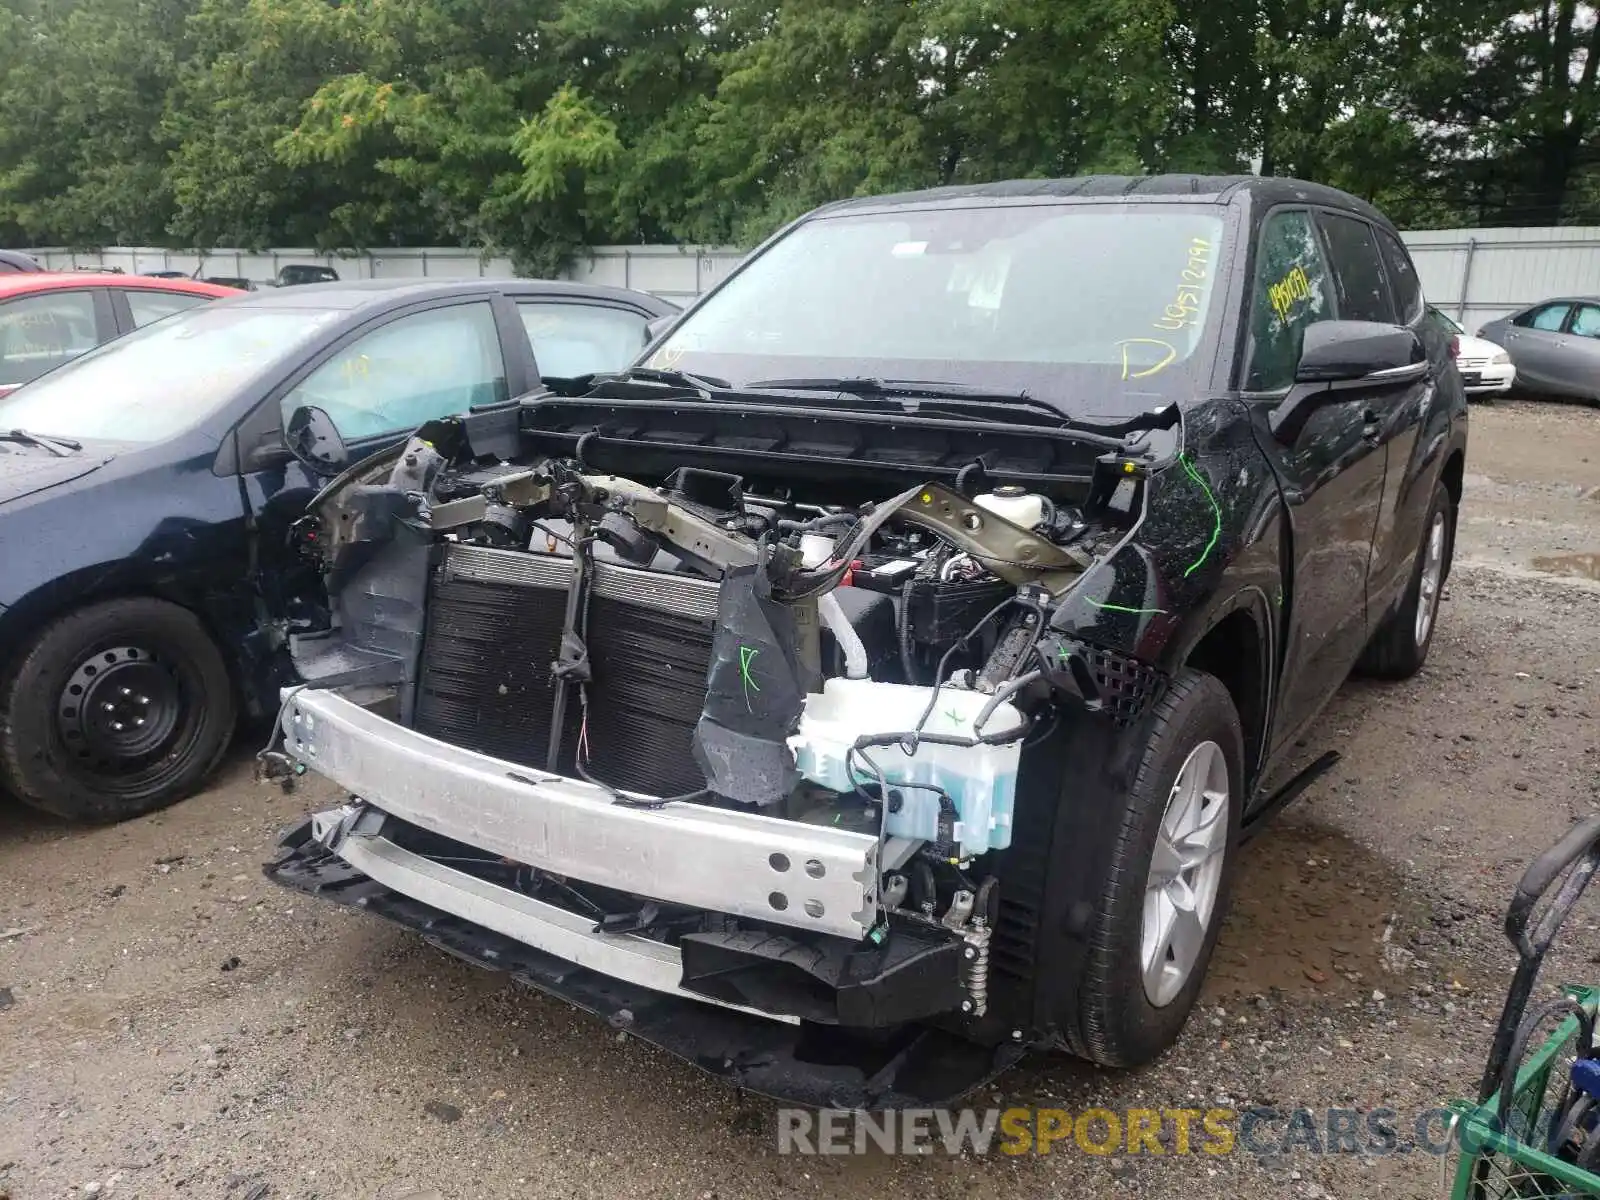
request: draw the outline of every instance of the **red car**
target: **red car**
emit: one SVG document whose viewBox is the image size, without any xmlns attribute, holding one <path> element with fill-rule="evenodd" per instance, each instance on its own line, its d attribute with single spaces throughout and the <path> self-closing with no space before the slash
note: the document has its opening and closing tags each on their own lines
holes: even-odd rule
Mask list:
<svg viewBox="0 0 1600 1200">
<path fill-rule="evenodd" d="M 0 396 L 108 340 L 177 312 L 225 296 L 238 294 L 236 289 L 198 281 L 81 272 L 0 274 Z"/>
</svg>

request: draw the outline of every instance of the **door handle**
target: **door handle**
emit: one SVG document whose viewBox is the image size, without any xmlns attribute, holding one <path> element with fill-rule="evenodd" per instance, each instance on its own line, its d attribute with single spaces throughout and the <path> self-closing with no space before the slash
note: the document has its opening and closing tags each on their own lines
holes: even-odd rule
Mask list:
<svg viewBox="0 0 1600 1200">
<path fill-rule="evenodd" d="M 1382 433 L 1382 424 L 1379 415 L 1371 409 L 1364 411 L 1364 422 L 1362 432 L 1363 439 L 1369 442 L 1375 443 L 1380 440 Z"/>
</svg>

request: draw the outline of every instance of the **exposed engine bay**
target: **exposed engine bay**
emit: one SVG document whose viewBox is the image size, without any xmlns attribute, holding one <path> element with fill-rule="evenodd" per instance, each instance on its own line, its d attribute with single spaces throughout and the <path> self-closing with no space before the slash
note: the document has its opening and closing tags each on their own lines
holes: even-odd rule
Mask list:
<svg viewBox="0 0 1600 1200">
<path fill-rule="evenodd" d="M 580 454 L 517 462 L 475 452 L 450 422 L 424 429 L 398 454 L 341 475 L 318 499 L 301 537 L 327 570 L 336 628 L 297 640 L 296 664 L 308 686 L 286 697 L 280 769 L 323 771 L 356 794 L 352 804 L 318 819 L 313 836 L 373 879 L 402 858 L 424 873 L 438 867 L 537 903 L 544 919 L 671 948 L 674 989 L 774 1017 L 869 1028 L 938 1016 L 980 1019 L 988 1009 L 988 962 L 1002 886 L 989 866 L 1010 844 L 1021 753 L 1055 727 L 1065 702 L 1100 710 L 1105 679 L 1050 617 L 1138 528 L 1151 446 L 1105 455 L 1080 487 L 995 483 L 980 468 L 949 484 L 928 480 L 867 502 L 841 504 L 803 476 L 761 486 L 736 473 L 684 464 L 649 482 L 594 470 Z M 472 919 L 586 965 L 578 947 L 566 951 L 475 914 Z"/>
</svg>

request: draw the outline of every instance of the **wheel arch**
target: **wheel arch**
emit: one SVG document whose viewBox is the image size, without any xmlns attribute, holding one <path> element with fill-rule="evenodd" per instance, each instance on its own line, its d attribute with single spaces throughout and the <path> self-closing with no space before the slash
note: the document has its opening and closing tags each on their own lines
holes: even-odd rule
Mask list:
<svg viewBox="0 0 1600 1200">
<path fill-rule="evenodd" d="M 201 597 L 180 586 L 124 569 L 124 564 L 110 563 L 81 568 L 53 578 L 0 611 L 0 679 L 6 678 L 34 638 L 53 621 L 94 604 L 117 599 L 146 598 L 167 602 L 190 613 L 199 621 L 227 665 L 236 696 L 242 696 L 243 675 L 235 641 L 225 636 L 215 614 Z"/>
<path fill-rule="evenodd" d="M 1446 549 L 1443 578 L 1448 579 L 1453 562 L 1453 554 L 1455 546 L 1455 524 L 1458 519 L 1464 491 L 1465 449 L 1458 445 L 1451 450 L 1441 469 L 1440 480 L 1450 497 L 1454 513 Z"/>
<path fill-rule="evenodd" d="M 1182 665 L 1217 677 L 1229 694 L 1239 718 L 1244 744 L 1246 779 L 1242 781 L 1248 797 L 1266 757 L 1272 702 L 1274 645 L 1266 597 L 1253 586 L 1239 591 L 1214 610 L 1205 626 L 1182 657 Z"/>
</svg>

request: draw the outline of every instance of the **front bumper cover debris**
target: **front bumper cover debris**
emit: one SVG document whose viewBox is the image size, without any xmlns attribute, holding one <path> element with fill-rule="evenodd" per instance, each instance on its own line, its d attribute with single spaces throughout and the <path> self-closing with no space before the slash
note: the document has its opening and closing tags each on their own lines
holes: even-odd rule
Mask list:
<svg viewBox="0 0 1600 1200">
<path fill-rule="evenodd" d="M 950 1103 L 999 1075 L 1022 1058 L 1027 1049 L 1020 1041 L 987 1048 L 940 1029 L 909 1025 L 886 1030 L 859 1031 L 805 1021 L 785 1022 L 621 981 L 537 950 L 383 886 L 317 843 L 309 820 L 285 836 L 280 856 L 265 866 L 266 876 L 277 884 L 376 915 L 422 935 L 431 944 L 473 965 L 508 973 L 516 981 L 580 1007 L 621 1029 L 739 1087 L 780 1101 L 822 1107 L 872 1109 L 936 1106 Z"/>
</svg>

